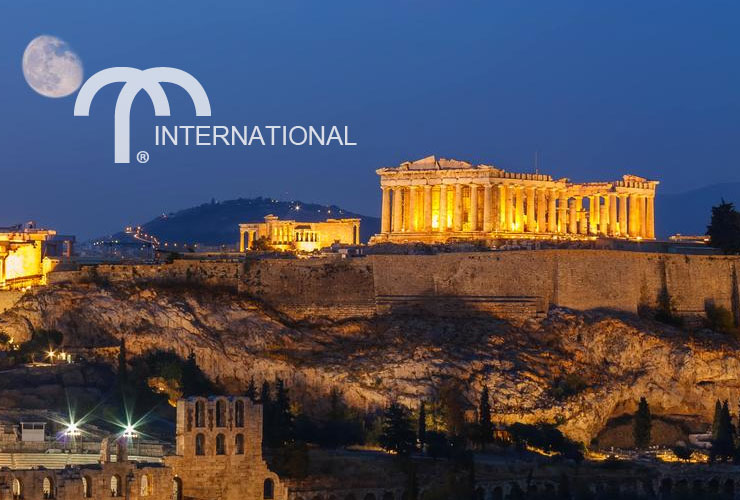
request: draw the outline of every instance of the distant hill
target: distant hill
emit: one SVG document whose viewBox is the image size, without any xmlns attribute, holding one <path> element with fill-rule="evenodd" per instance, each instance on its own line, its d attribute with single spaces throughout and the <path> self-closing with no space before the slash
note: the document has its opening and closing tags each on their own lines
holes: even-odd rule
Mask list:
<svg viewBox="0 0 740 500">
<path fill-rule="evenodd" d="M 686 235 L 695 235 L 704 234 L 710 219 L 711 207 L 719 204 L 723 197 L 726 201 L 735 203 L 736 207 L 740 207 L 740 183 L 726 183 L 707 186 L 681 193 L 661 195 L 659 189 L 656 198 L 656 228 L 659 238 L 666 238 L 673 234 L 680 233 Z"/>
<path fill-rule="evenodd" d="M 238 240 L 238 223 L 262 221 L 266 215 L 273 214 L 282 219 L 291 219 L 303 222 L 321 221 L 330 218 L 361 218 L 361 240 L 365 242 L 380 230 L 380 220 L 376 217 L 365 216 L 344 210 L 334 205 L 328 206 L 294 201 L 290 202 L 261 198 L 241 199 L 208 203 L 160 216 L 142 225 L 143 232 L 155 236 L 162 242 L 184 243 L 208 245 L 236 244 Z M 711 207 L 718 204 L 723 198 L 740 206 L 740 182 L 712 185 L 677 194 L 659 194 L 656 198 L 656 228 L 659 238 L 664 239 L 673 234 L 704 234 L 710 217 Z M 114 239 L 125 241 L 129 238 L 123 232 L 113 235 Z"/>
<path fill-rule="evenodd" d="M 361 241 L 365 242 L 380 229 L 380 218 L 365 216 L 344 210 L 336 206 L 326 206 L 295 201 L 291 202 L 279 201 L 261 197 L 252 199 L 240 199 L 218 202 L 213 202 L 167 214 L 162 215 L 141 225 L 143 232 L 157 237 L 160 242 L 182 243 L 208 245 L 237 244 L 239 235 L 238 223 L 261 222 L 267 214 L 273 214 L 280 218 L 308 222 L 324 221 L 328 218 L 361 218 L 360 233 Z M 124 232 L 113 235 L 113 239 L 127 239 Z"/>
</svg>

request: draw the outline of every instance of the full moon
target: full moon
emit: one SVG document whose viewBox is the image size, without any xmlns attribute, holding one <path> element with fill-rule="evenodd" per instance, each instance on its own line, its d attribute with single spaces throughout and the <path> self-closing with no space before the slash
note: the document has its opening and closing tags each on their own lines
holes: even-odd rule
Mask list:
<svg viewBox="0 0 740 500">
<path fill-rule="evenodd" d="M 81 85 L 83 76 L 83 69 L 81 61 L 77 54 L 73 52 L 67 43 L 54 36 L 43 35 L 32 40 L 26 48 L 23 55 L 22 68 L 25 79 L 31 88 L 43 96 L 55 98 L 68 96 L 77 90 Z"/>
</svg>

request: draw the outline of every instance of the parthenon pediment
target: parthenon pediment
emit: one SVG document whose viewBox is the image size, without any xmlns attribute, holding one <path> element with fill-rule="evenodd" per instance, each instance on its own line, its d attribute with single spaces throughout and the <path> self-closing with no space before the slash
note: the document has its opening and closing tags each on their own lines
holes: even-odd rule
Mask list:
<svg viewBox="0 0 740 500">
<path fill-rule="evenodd" d="M 399 170 L 427 170 L 434 169 L 438 170 L 445 169 L 462 169 L 473 168 L 472 164 L 468 162 L 458 160 L 442 158 L 437 159 L 433 154 L 429 156 L 415 161 L 404 162 L 399 166 Z"/>
</svg>

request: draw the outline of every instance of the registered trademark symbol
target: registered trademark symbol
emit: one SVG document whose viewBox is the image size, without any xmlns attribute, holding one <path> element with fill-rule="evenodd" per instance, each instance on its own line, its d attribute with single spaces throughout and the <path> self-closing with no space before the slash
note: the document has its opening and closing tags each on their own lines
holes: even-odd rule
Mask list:
<svg viewBox="0 0 740 500">
<path fill-rule="evenodd" d="M 146 151 L 141 151 L 137 153 L 136 157 L 138 162 L 143 164 L 148 162 L 149 160 L 149 153 Z"/>
</svg>

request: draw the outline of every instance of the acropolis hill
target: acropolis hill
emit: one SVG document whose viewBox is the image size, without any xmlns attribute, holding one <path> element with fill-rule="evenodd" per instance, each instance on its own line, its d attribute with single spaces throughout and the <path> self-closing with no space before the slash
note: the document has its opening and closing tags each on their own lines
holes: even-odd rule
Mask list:
<svg viewBox="0 0 740 500">
<path fill-rule="evenodd" d="M 467 382 L 471 402 L 484 382 L 496 396 L 496 418 L 504 422 L 562 421 L 563 432 L 586 442 L 595 437 L 611 418 L 632 410 L 640 396 L 648 395 L 653 412 L 708 422 L 716 399 L 740 398 L 740 355 L 732 338 L 709 333 L 698 336 L 637 316 L 639 310 L 654 308 L 666 294 L 679 314 L 702 316 L 708 303 L 733 309 L 737 303 L 736 257 L 587 250 L 542 250 L 413 255 L 374 255 L 363 258 L 336 260 L 247 259 L 245 263 L 178 260 L 167 265 L 99 266 L 76 272 L 53 273 L 54 284 L 28 292 L 0 317 L 0 330 L 23 342 L 36 329 L 58 329 L 71 349 L 82 349 L 89 356 L 107 357 L 105 349 L 124 336 L 131 356 L 155 349 L 173 349 L 183 357 L 193 350 L 206 374 L 232 392 L 241 391 L 252 375 L 258 380 L 280 376 L 288 381 L 296 397 L 308 400 L 340 384 L 352 405 L 376 408 L 395 396 L 411 406 L 450 376 Z M 561 378 L 576 372 L 587 380 L 586 389 L 560 400 L 551 392 Z"/>
<path fill-rule="evenodd" d="M 357 408 L 378 408 L 395 398 L 410 406 L 433 395 L 447 379 L 464 381 L 470 402 L 485 384 L 495 399 L 494 418 L 501 423 L 555 421 L 568 436 L 587 442 L 602 435 L 611 419 L 632 411 L 639 397 L 648 397 L 655 415 L 676 416 L 692 426 L 710 420 L 715 400 L 740 398 L 740 352 L 735 338 L 701 329 L 708 309 L 721 307 L 740 318 L 740 291 L 737 256 L 680 254 L 680 248 L 646 241 L 654 238 L 653 196 L 657 182 L 629 175 L 615 182 L 576 184 L 539 174 L 515 174 L 493 167 L 429 158 L 380 171 L 383 212 L 381 230 L 363 257 L 293 258 L 248 248 L 257 238 L 273 234 L 283 249 L 294 248 L 287 243 L 324 243 L 322 225 L 268 216 L 265 221 L 242 220 L 241 251 L 218 255 L 210 260 L 172 255 L 172 263 L 83 266 L 80 270 L 50 273 L 47 286 L 0 300 L 0 330 L 21 343 L 38 330 L 58 330 L 64 334 L 65 348 L 111 364 L 111 349 L 124 337 L 130 356 L 171 349 L 183 358 L 193 351 L 206 374 L 230 393 L 241 393 L 250 379 L 285 379 L 297 399 L 309 409 L 316 396 L 341 386 L 347 401 Z M 537 250 L 491 250 L 497 245 L 469 245 L 470 240 L 529 240 L 543 249 L 548 239 L 563 247 Z M 692 326 L 682 330 L 654 320 L 655 312 L 666 309 Z M 558 393 L 558 384 L 575 373 L 586 382 L 574 393 Z M 357 241 L 357 218 L 329 222 L 350 228 L 348 242 Z M 19 391 L 0 395 L 12 406 L 26 397 Z M 596 249 L 601 242 L 623 245 L 630 250 Z M 643 251 L 646 245 L 668 252 Z"/>
</svg>

